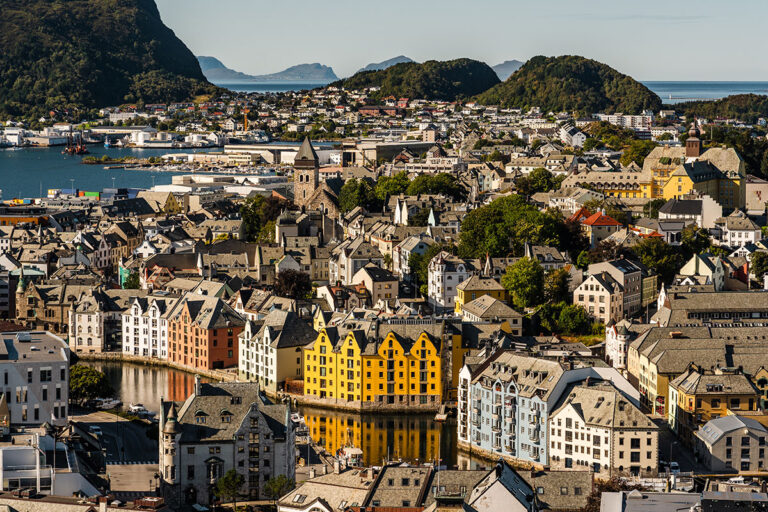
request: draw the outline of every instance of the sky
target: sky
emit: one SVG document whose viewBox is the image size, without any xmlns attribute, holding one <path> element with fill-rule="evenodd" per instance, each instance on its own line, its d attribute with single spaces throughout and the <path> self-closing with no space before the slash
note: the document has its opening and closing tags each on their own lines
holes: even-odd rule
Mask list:
<svg viewBox="0 0 768 512">
<path fill-rule="evenodd" d="M 163 20 L 196 55 L 215 56 L 228 67 L 249 74 L 274 73 L 295 64 L 318 62 L 331 66 L 339 77 L 349 76 L 365 65 L 403 54 L 417 61 L 470 57 L 494 65 L 509 59 L 525 60 L 536 55 L 580 55 L 601 61 L 640 80 L 768 81 L 768 59 L 765 54 L 764 21 L 768 16 L 768 3 L 764 0 L 525 0 L 391 0 L 374 2 L 369 0 L 327 0 L 323 2 L 303 0 L 156 0 Z"/>
</svg>

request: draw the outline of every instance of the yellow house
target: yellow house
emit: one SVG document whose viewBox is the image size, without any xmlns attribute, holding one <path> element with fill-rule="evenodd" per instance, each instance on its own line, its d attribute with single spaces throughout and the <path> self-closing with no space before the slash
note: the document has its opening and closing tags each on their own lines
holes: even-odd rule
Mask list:
<svg viewBox="0 0 768 512">
<path fill-rule="evenodd" d="M 507 301 L 507 291 L 499 282 L 492 278 L 473 275 L 456 286 L 457 295 L 455 299 L 455 313 L 461 314 L 463 305 L 472 301 L 484 295 L 488 295 L 503 302 Z"/>
<path fill-rule="evenodd" d="M 350 408 L 370 408 L 388 405 L 392 407 L 416 407 L 437 408 L 442 401 L 443 391 L 441 360 L 441 341 L 444 324 L 439 323 L 420 326 L 369 322 L 357 322 L 353 329 L 326 327 L 321 329 L 315 341 L 306 346 L 303 351 L 304 377 L 304 396 L 327 405 L 343 405 Z"/>
</svg>

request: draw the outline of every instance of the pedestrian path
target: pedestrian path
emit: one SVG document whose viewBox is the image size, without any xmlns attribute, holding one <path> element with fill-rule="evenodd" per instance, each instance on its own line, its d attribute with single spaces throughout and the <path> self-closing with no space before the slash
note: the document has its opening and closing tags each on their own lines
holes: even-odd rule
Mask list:
<svg viewBox="0 0 768 512">
<path fill-rule="evenodd" d="M 157 465 L 159 461 L 155 460 L 135 461 L 116 461 L 107 461 L 107 465 Z"/>
</svg>

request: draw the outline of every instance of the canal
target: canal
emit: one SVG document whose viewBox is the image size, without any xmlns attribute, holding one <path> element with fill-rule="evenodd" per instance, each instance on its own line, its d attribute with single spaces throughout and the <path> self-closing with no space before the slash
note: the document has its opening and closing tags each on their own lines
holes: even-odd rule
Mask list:
<svg viewBox="0 0 768 512">
<path fill-rule="evenodd" d="M 410 462 L 434 462 L 440 459 L 444 465 L 466 464 L 458 454 L 455 419 L 444 423 L 434 422 L 432 414 L 360 414 L 332 411 L 309 407 L 300 407 L 299 411 L 303 416 L 313 440 L 333 455 L 342 446 L 353 445 L 363 449 L 364 462 L 369 465 L 381 465 L 382 461 L 399 459 Z M 158 412 L 161 397 L 165 400 L 183 401 L 192 393 L 195 375 L 170 368 L 135 364 L 122 362 L 84 361 L 81 363 L 97 368 L 106 374 L 120 399 L 126 407 L 132 403 L 142 403 L 149 411 Z"/>
</svg>

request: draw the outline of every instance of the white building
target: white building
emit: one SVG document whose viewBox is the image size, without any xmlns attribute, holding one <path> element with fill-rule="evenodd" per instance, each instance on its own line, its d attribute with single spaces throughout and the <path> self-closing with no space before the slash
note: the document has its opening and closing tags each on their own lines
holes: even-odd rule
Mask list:
<svg viewBox="0 0 768 512">
<path fill-rule="evenodd" d="M 623 318 L 623 293 L 621 285 L 607 272 L 600 272 L 585 279 L 573 292 L 573 303 L 584 307 L 594 320 L 607 324 L 613 321 L 617 321 Z"/>
<path fill-rule="evenodd" d="M 455 310 L 456 287 L 476 272 L 471 264 L 443 250 L 431 260 L 428 266 L 428 300 L 435 310 Z"/>
<path fill-rule="evenodd" d="M 238 374 L 241 380 L 259 383 L 261 389 L 272 395 L 276 395 L 278 391 L 283 390 L 286 380 L 299 380 L 303 379 L 302 364 L 302 347 L 315 340 L 318 334 L 293 312 L 276 309 L 268 313 L 259 329 L 252 321 L 246 322 L 243 332 L 239 336 Z"/>
<path fill-rule="evenodd" d="M 338 282 L 344 285 L 351 285 L 354 275 L 362 268 L 369 263 L 373 263 L 380 267 L 384 267 L 383 257 L 380 251 L 361 236 L 353 239 L 347 239 L 333 249 L 329 259 L 329 281 L 332 285 Z"/>
<path fill-rule="evenodd" d="M 168 356 L 168 323 L 167 314 L 171 309 L 178 299 L 164 296 L 151 296 L 147 297 L 134 299 L 128 309 L 122 316 L 122 327 L 123 333 L 122 350 L 123 354 L 156 358 L 165 360 Z"/>
<path fill-rule="evenodd" d="M 559 468 L 592 469 L 596 474 L 607 478 L 614 475 L 657 476 L 659 444 L 658 446 L 659 428 L 640 409 L 618 391 L 611 383 L 602 382 L 596 385 L 577 385 L 566 391 L 567 396 L 563 402 L 550 416 L 550 465 Z"/>
<path fill-rule="evenodd" d="M 0 372 L 3 376 L 3 391 L 7 398 L 11 425 L 39 425 L 45 422 L 55 425 L 66 425 L 68 418 L 69 365 L 70 349 L 64 340 L 46 331 L 3 332 L 0 347 Z"/>
</svg>

